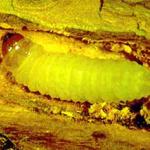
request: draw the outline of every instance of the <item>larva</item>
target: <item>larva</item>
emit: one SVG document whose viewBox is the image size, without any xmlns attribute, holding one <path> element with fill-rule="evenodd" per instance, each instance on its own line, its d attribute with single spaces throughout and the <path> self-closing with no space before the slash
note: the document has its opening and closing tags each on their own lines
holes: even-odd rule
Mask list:
<svg viewBox="0 0 150 150">
<path fill-rule="evenodd" d="M 38 91 L 42 94 L 47 94 L 54 98 L 59 98 L 62 100 L 84 101 L 88 101 L 94 103 L 102 100 L 109 101 L 129 100 L 138 99 L 150 95 L 150 71 L 146 68 L 140 65 L 135 62 L 131 62 L 126 60 L 115 60 L 92 59 L 85 56 L 75 55 L 71 54 L 49 53 L 45 52 L 41 46 L 37 45 L 26 39 L 22 39 L 15 46 L 11 47 L 11 51 L 8 52 L 4 58 L 3 64 L 8 71 L 12 72 L 12 74 L 15 78 L 17 82 L 26 86 L 32 91 Z"/>
</svg>

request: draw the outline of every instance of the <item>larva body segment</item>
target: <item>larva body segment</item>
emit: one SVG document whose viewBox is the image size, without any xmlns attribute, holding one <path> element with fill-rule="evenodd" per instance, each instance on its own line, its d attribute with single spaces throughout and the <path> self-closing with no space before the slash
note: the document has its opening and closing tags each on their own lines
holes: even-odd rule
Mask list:
<svg viewBox="0 0 150 150">
<path fill-rule="evenodd" d="M 137 99 L 146 96 L 150 95 L 150 71 L 134 62 L 123 60 L 107 60 L 93 59 L 83 56 L 68 54 L 48 53 L 44 52 L 40 46 L 34 44 L 30 44 L 24 48 L 20 48 L 20 52 L 16 51 L 10 55 L 9 52 L 4 62 L 7 62 L 8 58 L 11 60 L 11 55 L 16 56 L 21 56 L 21 60 L 19 57 L 18 60 L 17 65 L 13 63 L 5 66 L 11 71 L 17 82 L 26 86 L 32 91 L 38 91 L 42 94 L 47 94 L 55 98 L 59 98 L 62 100 L 87 101 L 92 102 L 97 102 L 101 100 L 109 101 L 130 100 Z M 23 39 L 21 46 L 25 43 Z"/>
</svg>

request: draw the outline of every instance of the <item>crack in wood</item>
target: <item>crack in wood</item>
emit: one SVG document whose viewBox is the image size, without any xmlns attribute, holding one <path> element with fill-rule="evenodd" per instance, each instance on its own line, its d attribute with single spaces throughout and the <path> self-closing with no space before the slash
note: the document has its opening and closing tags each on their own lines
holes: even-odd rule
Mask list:
<svg viewBox="0 0 150 150">
<path fill-rule="evenodd" d="M 99 12 L 100 11 L 101 12 L 104 4 L 104 0 L 100 0 Z"/>
</svg>

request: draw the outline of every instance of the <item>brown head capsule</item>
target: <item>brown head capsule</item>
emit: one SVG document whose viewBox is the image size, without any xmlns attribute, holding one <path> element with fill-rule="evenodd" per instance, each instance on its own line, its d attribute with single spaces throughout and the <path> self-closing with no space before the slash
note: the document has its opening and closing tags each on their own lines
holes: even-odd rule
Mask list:
<svg viewBox="0 0 150 150">
<path fill-rule="evenodd" d="M 12 47 L 15 47 L 16 46 L 18 41 L 24 38 L 23 37 L 23 36 L 19 34 L 15 33 L 7 33 L 3 38 L 2 48 L 2 52 L 3 58 L 10 50 L 11 52 Z"/>
</svg>

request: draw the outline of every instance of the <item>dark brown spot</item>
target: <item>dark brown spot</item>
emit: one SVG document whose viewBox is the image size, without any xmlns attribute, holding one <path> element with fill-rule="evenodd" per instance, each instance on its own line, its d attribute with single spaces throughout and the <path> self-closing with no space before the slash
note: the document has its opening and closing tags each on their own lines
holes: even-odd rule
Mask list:
<svg viewBox="0 0 150 150">
<path fill-rule="evenodd" d="M 53 98 L 49 95 L 46 94 L 43 96 L 49 100 Z"/>
<path fill-rule="evenodd" d="M 26 86 L 22 86 L 22 88 L 25 92 L 29 93 L 30 91 L 28 87 Z"/>
<path fill-rule="evenodd" d="M 104 43 L 103 44 L 103 48 L 104 50 L 111 51 L 112 46 L 110 42 L 106 42 Z"/>
<path fill-rule="evenodd" d="M 88 110 L 91 104 L 90 103 L 86 101 L 87 102 L 85 102 L 81 104 L 82 110 L 82 115 L 84 116 L 88 116 L 89 114 Z"/>
<path fill-rule="evenodd" d="M 5 76 L 7 80 L 11 82 L 12 84 L 16 84 L 16 81 L 14 77 L 11 72 L 7 71 L 9 72 L 6 72 Z"/>
<path fill-rule="evenodd" d="M 128 60 L 132 61 L 136 61 L 138 64 L 142 65 L 143 63 L 141 60 L 132 54 L 129 54 L 125 52 L 122 52 Z"/>
<path fill-rule="evenodd" d="M 113 107 L 115 107 L 119 110 L 122 110 L 125 106 L 126 108 L 126 102 L 122 101 L 121 100 L 119 104 L 116 104 L 118 105 Z"/>
<path fill-rule="evenodd" d="M 40 111 L 38 107 L 33 107 L 33 111 L 37 113 L 40 113 Z"/>
<path fill-rule="evenodd" d="M 143 103 L 142 101 L 137 101 L 134 103 L 132 103 L 130 107 L 132 113 L 133 112 L 139 112 L 141 110 Z"/>
<path fill-rule="evenodd" d="M 144 117 L 139 114 L 138 114 L 135 119 L 134 121 L 136 126 L 139 128 L 147 128 L 147 124 Z"/>
<path fill-rule="evenodd" d="M 39 91 L 36 91 L 32 92 L 33 94 L 37 95 L 41 95 Z"/>
<path fill-rule="evenodd" d="M 107 138 L 106 134 L 100 131 L 96 131 L 92 133 L 92 137 L 96 140 L 94 141 L 103 140 Z"/>
<path fill-rule="evenodd" d="M 23 30 L 25 31 L 28 30 L 27 26 L 23 26 L 22 29 Z"/>
</svg>

